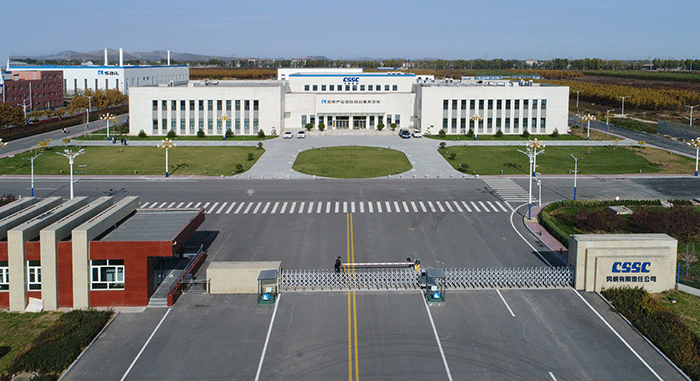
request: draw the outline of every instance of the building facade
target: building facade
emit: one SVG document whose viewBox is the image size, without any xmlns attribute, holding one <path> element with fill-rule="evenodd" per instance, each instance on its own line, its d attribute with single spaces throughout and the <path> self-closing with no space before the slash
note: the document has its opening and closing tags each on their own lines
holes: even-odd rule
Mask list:
<svg viewBox="0 0 700 381">
<path fill-rule="evenodd" d="M 494 134 L 499 130 L 505 134 L 521 134 L 525 131 L 535 134 L 550 134 L 556 130 L 567 132 L 568 98 L 568 86 L 550 86 L 529 81 L 500 79 L 486 80 L 475 78 L 436 81 L 433 77 L 398 72 L 364 73 L 358 69 L 342 72 L 338 69 L 326 70 L 279 69 L 278 77 L 285 79 L 265 81 L 220 81 L 216 83 L 201 81 L 170 87 L 148 86 L 133 88 L 130 97 L 131 134 L 138 134 L 141 130 L 150 135 L 165 135 L 172 129 L 179 135 L 195 135 L 201 129 L 207 135 L 223 135 L 229 127 L 234 134 L 253 135 L 261 131 L 267 134 L 278 134 L 287 129 L 302 129 L 309 123 L 316 129 L 322 124 L 328 130 L 377 130 L 379 126 L 415 129 L 425 132 L 437 133 L 442 129 L 448 134 L 466 134 L 470 128 L 477 134 Z"/>
<path fill-rule="evenodd" d="M 64 99 L 63 80 L 63 73 L 59 70 L 44 71 L 32 70 L 34 71 L 10 72 L 5 74 L 1 85 L 2 101 L 16 107 L 26 107 L 27 112 L 36 109 L 42 109 L 63 106 Z"/>
</svg>

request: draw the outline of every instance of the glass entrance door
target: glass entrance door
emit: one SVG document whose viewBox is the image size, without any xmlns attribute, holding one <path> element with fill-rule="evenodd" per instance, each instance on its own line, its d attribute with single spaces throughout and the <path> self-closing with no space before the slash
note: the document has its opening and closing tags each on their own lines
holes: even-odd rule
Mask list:
<svg viewBox="0 0 700 381">
<path fill-rule="evenodd" d="M 337 116 L 335 120 L 335 125 L 337 129 L 348 129 L 349 127 L 349 116 Z"/>
<path fill-rule="evenodd" d="M 366 117 L 360 117 L 357 116 L 353 117 L 353 129 L 366 129 Z"/>
</svg>

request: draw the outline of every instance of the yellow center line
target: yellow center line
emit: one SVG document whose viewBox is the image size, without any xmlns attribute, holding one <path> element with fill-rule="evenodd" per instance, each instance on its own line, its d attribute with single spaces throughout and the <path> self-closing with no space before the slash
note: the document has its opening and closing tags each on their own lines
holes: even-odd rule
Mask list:
<svg viewBox="0 0 700 381">
<path fill-rule="evenodd" d="M 353 370 L 354 372 L 355 380 L 359 381 L 359 362 L 358 351 L 357 314 L 356 295 L 355 291 L 348 291 L 348 357 L 349 355 L 348 369 L 349 381 L 353 381 Z M 354 244 L 353 227 L 352 214 L 348 213 L 347 216 L 347 261 L 354 264 Z M 352 266 L 350 270 L 354 276 L 355 268 L 356 267 Z M 353 341 L 354 343 L 354 354 L 353 351 Z"/>
</svg>

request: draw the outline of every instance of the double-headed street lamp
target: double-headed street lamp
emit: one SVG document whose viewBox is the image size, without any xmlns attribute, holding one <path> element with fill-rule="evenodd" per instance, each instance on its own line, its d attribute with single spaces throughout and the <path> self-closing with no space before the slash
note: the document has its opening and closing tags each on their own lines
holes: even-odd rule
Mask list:
<svg viewBox="0 0 700 381">
<path fill-rule="evenodd" d="M 596 120 L 595 116 L 590 113 L 580 118 L 584 121 L 587 121 L 587 140 L 590 140 L 590 136 L 589 138 L 590 132 L 590 123 L 592 120 Z"/>
<path fill-rule="evenodd" d="M 30 160 L 31 164 L 31 196 L 34 197 L 34 163 L 35 159 L 42 155 L 44 150 L 52 140 L 53 139 L 46 139 L 48 140 L 40 141 L 38 144 L 39 148 L 43 151 L 40 151 L 31 157 L 29 158 L 25 158 L 25 160 Z"/>
<path fill-rule="evenodd" d="M 479 114 L 475 114 L 469 119 L 473 122 L 475 122 L 474 130 L 474 134 L 475 140 L 478 140 L 478 133 L 479 123 L 484 120 L 483 119 Z"/>
<path fill-rule="evenodd" d="M 165 149 L 166 166 L 166 170 L 165 175 L 166 178 L 169 177 L 168 166 L 168 153 L 169 149 L 174 148 L 175 148 L 176 144 L 170 139 L 165 138 L 167 139 L 162 140 L 161 144 L 158 144 L 157 147 L 161 149 Z"/>
<path fill-rule="evenodd" d="M 518 151 L 528 156 L 529 160 L 530 167 L 529 172 L 529 186 L 528 209 L 528 215 L 527 220 L 532 221 L 531 209 L 532 203 L 532 179 L 534 174 L 535 158 L 538 154 L 544 153 L 544 145 L 543 145 L 535 139 L 534 141 L 529 141 L 526 147 L 526 151 L 518 150 Z"/>
<path fill-rule="evenodd" d="M 231 116 L 230 118 L 227 114 L 224 114 L 220 116 L 219 115 L 218 119 L 222 124 L 222 128 L 223 140 L 226 140 L 227 122 L 229 120 L 231 120 Z"/>
<path fill-rule="evenodd" d="M 696 148 L 696 159 L 695 172 L 694 176 L 698 176 L 698 161 L 700 150 L 700 137 L 694 139 L 687 143 L 690 146 Z"/>
<path fill-rule="evenodd" d="M 105 139 L 109 140 L 110 138 L 109 130 L 110 122 L 110 121 L 114 122 L 116 121 L 116 117 L 112 114 L 110 113 L 106 113 L 108 114 L 103 114 L 100 119 L 102 120 L 106 120 L 107 122 L 107 138 Z"/>
<path fill-rule="evenodd" d="M 614 111 L 614 109 L 611 109 L 606 111 L 606 132 L 609 132 L 609 112 Z"/>
<path fill-rule="evenodd" d="M 76 157 L 84 153 L 84 149 L 82 148 L 75 152 L 70 149 L 66 148 L 63 153 L 57 152 L 55 153 L 68 158 L 69 162 L 70 170 L 70 199 L 74 199 L 73 175 L 73 166 L 75 157 Z M 62 139 L 65 147 L 70 141 L 70 139 Z"/>
</svg>

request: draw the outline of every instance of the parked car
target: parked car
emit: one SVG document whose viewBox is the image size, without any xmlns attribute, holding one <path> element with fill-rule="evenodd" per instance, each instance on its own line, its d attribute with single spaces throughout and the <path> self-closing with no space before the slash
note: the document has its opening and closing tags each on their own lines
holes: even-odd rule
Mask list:
<svg viewBox="0 0 700 381">
<path fill-rule="evenodd" d="M 286 139 L 292 139 L 293 137 L 293 133 L 290 131 L 285 131 L 283 135 L 283 138 Z"/>
<path fill-rule="evenodd" d="M 406 129 L 401 129 L 399 132 L 399 136 L 402 138 L 407 139 L 411 137 L 411 133 Z"/>
<path fill-rule="evenodd" d="M 304 130 L 300 130 L 297 134 L 297 138 L 302 139 L 303 137 L 304 139 L 306 135 L 306 131 Z"/>
<path fill-rule="evenodd" d="M 417 130 L 417 129 L 413 131 L 412 136 L 415 138 L 422 138 L 422 134 L 421 134 L 420 130 Z"/>
</svg>

